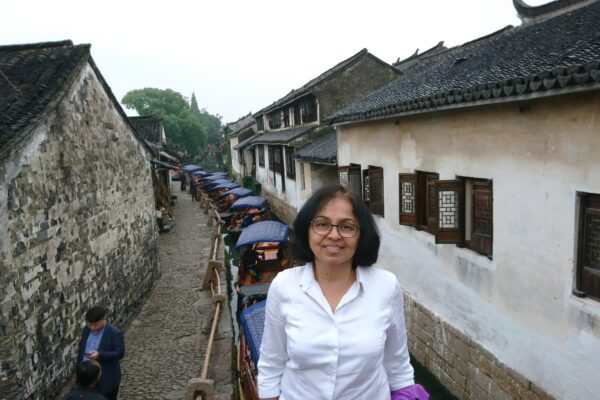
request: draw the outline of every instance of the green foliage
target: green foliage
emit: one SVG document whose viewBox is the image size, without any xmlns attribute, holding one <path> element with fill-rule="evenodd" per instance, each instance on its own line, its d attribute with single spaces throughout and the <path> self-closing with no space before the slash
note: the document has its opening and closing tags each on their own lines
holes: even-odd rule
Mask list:
<svg viewBox="0 0 600 400">
<path fill-rule="evenodd" d="M 181 94 L 170 89 L 145 88 L 130 91 L 123 97 L 122 102 L 128 109 L 135 109 L 140 116 L 154 115 L 158 115 L 163 119 L 167 141 L 173 143 L 182 145 L 191 156 L 201 154 L 203 148 L 207 142 L 208 131 L 208 127 L 192 110 L 191 106 L 186 99 Z M 197 109 L 197 102 L 194 107 Z"/>
<path fill-rule="evenodd" d="M 216 144 L 220 142 L 221 117 L 212 115 L 204 109 L 201 110 L 199 109 L 195 93 L 192 93 L 191 104 L 191 110 L 193 114 L 197 116 L 200 121 L 207 129 L 207 144 Z"/>
</svg>

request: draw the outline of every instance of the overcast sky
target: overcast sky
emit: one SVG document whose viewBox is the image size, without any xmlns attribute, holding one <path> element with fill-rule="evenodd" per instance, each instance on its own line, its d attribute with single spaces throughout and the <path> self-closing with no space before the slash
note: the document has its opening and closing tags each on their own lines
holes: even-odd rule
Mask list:
<svg viewBox="0 0 600 400">
<path fill-rule="evenodd" d="M 147 1 L 119 0 L 90 1 L 80 0 L 5 0 L 0 8 L 0 45 L 71 39 L 75 44 L 90 43 L 92 56 L 119 101 L 129 90 L 151 87 L 176 90 L 189 98 L 194 91 L 200 107 L 223 117 L 223 122 L 231 122 L 248 113 L 257 111 L 364 48 L 388 63 L 408 57 L 418 48 L 423 52 L 443 40 L 447 46 L 458 45 L 510 25 L 520 24 L 511 0 L 297 0 L 189 0 Z M 542 4 L 549 0 L 527 0 L 530 5 Z"/>
</svg>

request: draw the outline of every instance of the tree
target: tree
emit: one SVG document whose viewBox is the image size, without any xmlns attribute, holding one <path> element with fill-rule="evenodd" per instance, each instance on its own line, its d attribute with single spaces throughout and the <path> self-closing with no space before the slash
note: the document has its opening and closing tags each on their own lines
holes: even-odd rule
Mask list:
<svg viewBox="0 0 600 400">
<path fill-rule="evenodd" d="M 195 156 L 201 153 L 204 146 L 207 140 L 208 130 L 206 126 L 195 114 L 187 100 L 181 94 L 170 89 L 145 88 L 130 91 L 123 98 L 121 103 L 129 109 L 135 109 L 140 116 L 144 116 L 156 114 L 163 119 L 167 141 L 182 145 L 190 155 Z"/>
<path fill-rule="evenodd" d="M 201 122 L 207 129 L 207 144 L 215 144 L 220 143 L 221 139 L 220 134 L 221 124 L 221 120 L 219 116 L 215 116 L 210 114 L 204 109 L 201 110 L 199 109 L 195 93 L 192 93 L 191 102 L 191 108 L 192 112 Z"/>
</svg>

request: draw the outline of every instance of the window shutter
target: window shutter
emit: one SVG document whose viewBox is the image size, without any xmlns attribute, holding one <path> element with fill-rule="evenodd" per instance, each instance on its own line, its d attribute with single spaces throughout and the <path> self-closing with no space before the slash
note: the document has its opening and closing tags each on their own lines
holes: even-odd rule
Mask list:
<svg viewBox="0 0 600 400">
<path fill-rule="evenodd" d="M 359 197 L 362 195 L 362 188 L 361 181 L 362 183 L 361 174 L 361 169 L 360 165 L 354 164 L 350 164 L 348 171 L 348 178 L 349 184 L 348 188 Z"/>
<path fill-rule="evenodd" d="M 493 198 L 492 185 L 491 181 L 473 181 L 472 208 L 473 223 L 472 226 L 473 228 L 471 236 L 471 246 L 475 250 L 492 258 L 493 230 Z"/>
<path fill-rule="evenodd" d="M 437 181 L 435 187 L 437 194 L 436 226 L 437 228 L 435 235 L 436 239 L 436 243 L 445 244 L 451 243 L 454 244 L 460 244 L 462 240 L 463 218 L 460 211 L 462 207 L 464 189 L 462 180 L 449 180 L 447 181 Z"/>
<path fill-rule="evenodd" d="M 384 216 L 384 188 L 383 173 L 383 169 L 379 167 L 371 167 L 368 171 L 370 191 L 370 208 L 373 213 L 379 215 Z"/>
<path fill-rule="evenodd" d="M 416 190 L 417 178 L 416 174 L 399 174 L 399 187 L 400 193 L 399 197 L 400 201 L 400 216 L 399 223 L 405 225 L 416 226 Z"/>
<path fill-rule="evenodd" d="M 344 187 L 349 188 L 349 166 L 339 166 L 338 168 L 339 184 Z"/>
<path fill-rule="evenodd" d="M 362 193 L 363 195 L 363 199 L 367 204 L 368 205 L 370 201 L 370 197 L 369 178 L 368 169 L 364 169 L 363 171 L 362 169 L 362 177 L 363 183 L 362 187 L 363 189 Z"/>
<path fill-rule="evenodd" d="M 586 294 L 596 298 L 600 300 L 600 195 L 583 194 L 581 203 L 582 205 L 582 217 L 580 221 L 580 239 L 579 244 L 580 248 L 578 260 L 580 277 L 580 289 Z"/>
</svg>

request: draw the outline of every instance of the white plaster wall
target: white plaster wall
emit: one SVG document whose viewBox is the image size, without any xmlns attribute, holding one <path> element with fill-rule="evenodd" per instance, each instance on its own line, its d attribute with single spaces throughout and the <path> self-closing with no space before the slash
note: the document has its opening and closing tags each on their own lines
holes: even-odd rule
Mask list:
<svg viewBox="0 0 600 400">
<path fill-rule="evenodd" d="M 520 112 L 518 104 L 479 107 L 469 110 L 435 113 L 370 124 L 340 126 L 338 136 L 338 161 L 340 165 L 359 163 L 364 169 L 369 165 L 384 167 L 385 218 L 376 217 L 383 237 L 378 265 L 395 273 L 406 291 L 419 302 L 493 353 L 503 362 L 558 398 L 589 399 L 600 393 L 600 382 L 597 378 L 597 366 L 600 359 L 600 302 L 572 296 L 576 248 L 576 207 L 577 191 L 600 193 L 600 94 L 583 94 L 528 102 L 528 112 Z M 493 179 L 494 215 L 493 260 L 454 245 L 436 245 L 433 235 L 399 224 L 398 173 L 412 172 L 416 169 L 440 173 L 440 179 L 452 179 L 459 176 Z"/>
<path fill-rule="evenodd" d="M 231 157 L 232 163 L 232 167 L 234 174 L 234 175 L 239 176 L 241 175 L 241 166 L 239 162 L 238 155 L 238 150 L 234 150 L 234 145 L 235 147 L 238 143 L 238 138 L 237 136 L 235 137 L 231 137 L 230 140 Z"/>
</svg>

